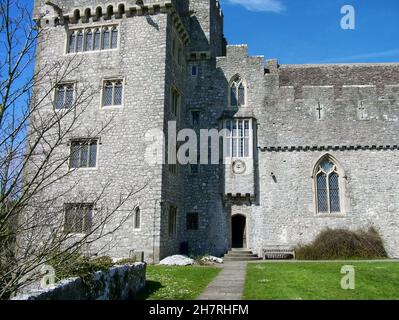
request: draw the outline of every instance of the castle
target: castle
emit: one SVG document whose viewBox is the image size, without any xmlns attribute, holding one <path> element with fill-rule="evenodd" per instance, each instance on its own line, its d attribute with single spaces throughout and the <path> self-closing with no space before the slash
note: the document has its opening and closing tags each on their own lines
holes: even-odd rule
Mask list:
<svg viewBox="0 0 399 320">
<path fill-rule="evenodd" d="M 74 226 L 68 213 L 78 203 L 81 195 L 98 193 L 105 183 L 111 186 L 105 196 L 109 204 L 115 202 L 126 186 L 144 186 L 133 199 L 123 204 L 119 213 L 134 212 L 112 236 L 98 246 L 109 246 L 110 256 L 125 257 L 133 251 L 143 251 L 147 260 L 158 261 L 166 256 L 184 251 L 196 254 L 222 255 L 231 248 L 248 248 L 259 255 L 265 246 L 282 245 L 292 246 L 312 241 L 325 228 L 365 229 L 371 226 L 378 230 L 391 257 L 399 257 L 399 64 L 280 65 L 276 60 L 267 60 L 262 56 L 249 56 L 246 45 L 228 45 L 223 35 L 223 14 L 218 0 L 130 0 L 115 2 L 107 0 L 55 0 L 50 3 L 43 0 L 35 0 L 35 16 L 39 17 L 49 45 L 38 45 L 37 67 L 75 55 L 84 58 L 84 63 L 59 84 L 54 95 L 54 109 L 66 109 L 74 98 L 75 87 L 85 83 L 102 89 L 93 98 L 83 116 L 85 120 L 65 145 L 65 152 L 71 152 L 69 167 L 76 169 L 62 184 L 54 184 L 53 191 L 71 190 L 60 203 L 65 209 L 65 220 L 73 232 L 84 232 L 86 220 Z M 145 160 L 147 132 L 158 127 L 167 135 L 170 121 L 175 121 L 178 129 L 229 129 L 231 134 L 226 138 L 228 150 L 223 163 L 215 164 L 152 164 Z M 112 119 L 112 125 L 95 139 L 84 140 L 89 129 Z M 95 200 L 92 204 L 85 201 L 86 214 L 95 214 Z"/>
</svg>

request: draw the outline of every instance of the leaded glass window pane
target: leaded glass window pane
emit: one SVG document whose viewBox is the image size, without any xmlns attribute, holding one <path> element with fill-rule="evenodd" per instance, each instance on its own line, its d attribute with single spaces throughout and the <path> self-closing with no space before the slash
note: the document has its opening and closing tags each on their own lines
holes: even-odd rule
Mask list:
<svg viewBox="0 0 399 320">
<path fill-rule="evenodd" d="M 97 29 L 94 34 L 93 44 L 93 48 L 94 50 L 98 50 L 100 49 L 101 35 L 100 31 L 101 30 Z"/>
<path fill-rule="evenodd" d="M 57 109 L 61 109 L 64 108 L 64 104 L 65 90 L 64 86 L 60 85 L 62 86 L 57 87 L 56 96 L 56 107 Z"/>
<path fill-rule="evenodd" d="M 82 233 L 84 230 L 84 222 L 83 224 L 84 218 L 84 210 L 83 208 L 79 206 L 79 207 L 73 209 L 74 220 L 74 224 L 73 228 L 75 233 Z"/>
<path fill-rule="evenodd" d="M 110 33 L 108 29 L 106 29 L 108 28 L 104 29 L 103 34 L 103 49 L 109 49 L 110 47 Z"/>
<path fill-rule="evenodd" d="M 86 205 L 83 211 L 84 222 L 84 226 L 83 230 L 85 233 L 89 233 L 91 230 L 92 223 L 93 207 L 92 205 Z"/>
<path fill-rule="evenodd" d="M 74 86 L 72 85 L 68 85 L 66 88 L 65 106 L 65 108 L 71 108 L 73 104 L 74 88 Z"/>
<path fill-rule="evenodd" d="M 118 30 L 117 28 L 113 28 L 112 30 L 111 39 L 111 47 L 112 49 L 117 48 L 118 42 Z"/>
<path fill-rule="evenodd" d="M 90 232 L 91 227 L 92 223 L 92 219 L 93 205 L 91 204 L 68 204 L 65 208 L 65 218 L 64 231 L 67 233 L 86 233 Z"/>
<path fill-rule="evenodd" d="M 81 52 L 83 48 L 83 32 L 81 31 L 79 31 L 77 37 L 76 52 Z"/>
<path fill-rule="evenodd" d="M 106 82 L 104 89 L 104 103 L 103 101 L 104 106 L 110 106 L 112 105 L 112 101 L 113 85 L 111 82 Z"/>
<path fill-rule="evenodd" d="M 243 83 L 241 82 L 238 89 L 238 105 L 241 106 L 245 105 L 245 89 Z"/>
<path fill-rule="evenodd" d="M 117 82 L 115 85 L 114 90 L 115 90 L 114 95 L 114 105 L 122 105 L 122 84 L 121 82 Z"/>
<path fill-rule="evenodd" d="M 90 147 L 89 163 L 89 167 L 96 167 L 97 155 L 97 141 L 93 142 L 91 142 Z"/>
<path fill-rule="evenodd" d="M 86 34 L 85 47 L 85 51 L 90 51 L 92 50 L 93 40 L 93 35 L 91 31 L 89 30 Z"/>
<path fill-rule="evenodd" d="M 244 141 L 244 148 L 245 154 L 244 152 L 244 157 L 249 157 L 249 138 L 245 138 Z"/>
<path fill-rule="evenodd" d="M 76 38 L 75 32 L 71 32 L 70 34 L 69 45 L 69 53 L 71 53 L 75 52 L 75 48 Z"/>
<path fill-rule="evenodd" d="M 239 143 L 238 148 L 238 155 L 239 157 L 243 157 L 244 152 L 243 135 L 244 135 L 243 130 L 243 125 L 242 121 L 238 121 L 238 133 L 239 137 L 238 142 Z"/>
<path fill-rule="evenodd" d="M 330 211 L 333 212 L 340 212 L 340 205 L 339 184 L 339 177 L 337 173 L 332 173 L 329 177 L 329 183 Z"/>
<path fill-rule="evenodd" d="M 231 106 L 237 106 L 237 90 L 236 83 L 233 83 L 231 87 Z"/>
<path fill-rule="evenodd" d="M 80 166 L 80 144 L 76 142 L 72 142 L 71 147 L 71 154 L 70 167 L 73 168 L 79 168 Z"/>
<path fill-rule="evenodd" d="M 320 167 L 325 171 L 323 172 L 329 173 L 332 169 L 334 166 L 334 164 L 332 162 L 328 161 L 323 161 L 320 165 Z"/>
<path fill-rule="evenodd" d="M 327 186 L 327 182 L 326 175 L 323 173 L 319 173 L 317 176 L 317 195 L 318 211 L 321 212 L 328 212 L 328 203 Z"/>
<path fill-rule="evenodd" d="M 83 167 L 87 167 L 88 165 L 88 155 L 89 147 L 88 143 L 84 142 L 86 143 L 82 143 L 81 148 L 81 157 L 80 162 L 81 160 L 80 166 Z"/>
</svg>

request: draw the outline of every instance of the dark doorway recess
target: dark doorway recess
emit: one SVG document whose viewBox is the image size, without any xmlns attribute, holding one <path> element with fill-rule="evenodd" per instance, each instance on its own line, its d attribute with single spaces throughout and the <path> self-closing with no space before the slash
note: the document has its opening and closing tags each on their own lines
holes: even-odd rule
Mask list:
<svg viewBox="0 0 399 320">
<path fill-rule="evenodd" d="M 239 215 L 234 215 L 232 218 L 232 248 L 242 248 L 244 247 L 245 239 L 245 232 L 246 220 L 245 216 L 241 215 L 237 214 Z"/>
</svg>

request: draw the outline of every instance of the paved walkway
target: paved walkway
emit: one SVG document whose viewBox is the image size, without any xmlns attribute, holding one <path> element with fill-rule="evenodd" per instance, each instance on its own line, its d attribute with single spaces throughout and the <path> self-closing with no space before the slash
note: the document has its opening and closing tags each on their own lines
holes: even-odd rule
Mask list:
<svg viewBox="0 0 399 320">
<path fill-rule="evenodd" d="M 198 298 L 198 300 L 241 300 L 242 298 L 243 291 L 245 279 L 247 262 L 232 262 L 224 262 L 222 271 L 219 274 L 207 287 L 204 291 Z"/>
</svg>

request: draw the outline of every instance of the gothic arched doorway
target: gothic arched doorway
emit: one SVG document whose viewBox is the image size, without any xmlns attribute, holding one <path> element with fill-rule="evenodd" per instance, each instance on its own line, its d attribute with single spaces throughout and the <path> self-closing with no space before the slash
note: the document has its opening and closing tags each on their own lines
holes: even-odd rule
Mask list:
<svg viewBox="0 0 399 320">
<path fill-rule="evenodd" d="M 232 248 L 242 248 L 246 247 L 246 217 L 242 215 L 238 214 L 233 216 L 232 217 Z"/>
</svg>

